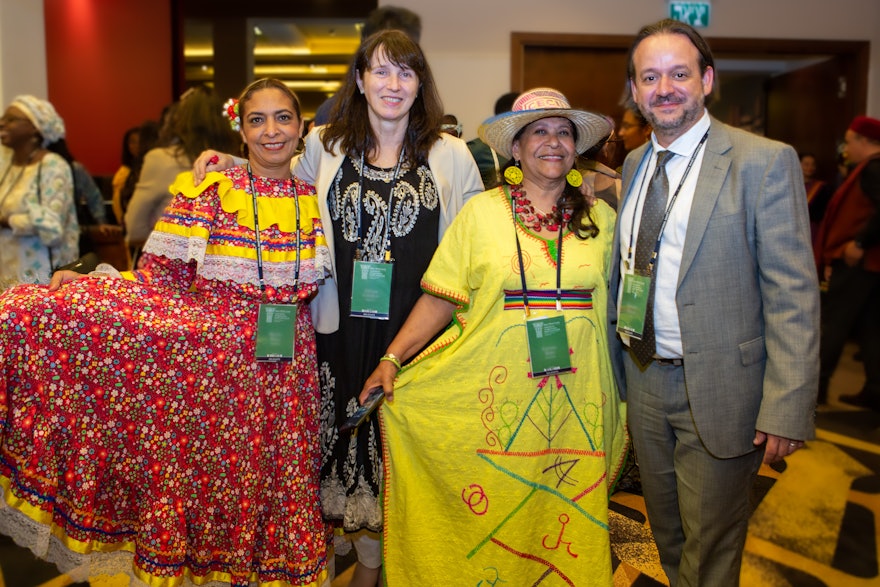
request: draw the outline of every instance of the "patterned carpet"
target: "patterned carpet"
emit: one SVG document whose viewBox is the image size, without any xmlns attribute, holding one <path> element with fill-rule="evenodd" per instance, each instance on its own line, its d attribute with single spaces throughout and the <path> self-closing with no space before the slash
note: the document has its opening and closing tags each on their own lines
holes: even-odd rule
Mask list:
<svg viewBox="0 0 880 587">
<path fill-rule="evenodd" d="M 879 586 L 877 538 L 880 508 L 880 447 L 876 444 L 880 421 L 880 414 L 848 411 L 830 411 L 819 414 L 820 432 L 818 437 L 779 466 L 762 468 L 752 496 L 754 505 L 741 575 L 742 586 L 814 587 Z M 614 577 L 615 587 L 667 585 L 644 513 L 643 500 L 637 495 L 618 493 L 613 498 L 612 539 L 614 555 L 619 560 Z M 862 430 L 860 437 L 851 436 L 854 427 Z M 847 436 L 834 431 L 842 427 L 848 430 Z"/>
<path fill-rule="evenodd" d="M 850 408 L 835 401 L 840 393 L 854 393 L 860 389 L 863 381 L 861 365 L 853 360 L 850 348 L 831 385 L 831 404 L 817 413 L 818 437 L 778 467 L 763 467 L 752 495 L 754 506 L 741 576 L 742 587 L 880 587 L 880 569 L 878 563 L 878 537 L 880 514 L 880 413 Z M 667 584 L 659 563 L 641 496 L 619 491 L 612 499 L 612 545 L 615 562 L 614 587 L 654 587 Z M 0 587 L 89 587 L 82 584 L 76 584 L 4 537 L 0 537 Z M 125 582 L 107 578 L 92 583 L 91 587 L 121 587 Z M 341 570 L 332 587 L 346 587 L 351 568 Z M 338 568 L 351 562 L 349 558 L 339 562 Z"/>
<path fill-rule="evenodd" d="M 878 535 L 880 531 L 880 413 L 850 407 L 837 401 L 838 396 L 858 392 L 864 384 L 863 367 L 853 357 L 855 348 L 849 345 L 831 382 L 830 403 L 817 412 L 817 438 L 780 465 L 762 468 L 752 494 L 753 509 L 740 579 L 742 587 L 880 587 L 880 571 L 878 567 Z M 614 555 L 619 561 L 614 575 L 615 587 L 648 587 L 668 584 L 660 566 L 641 497 L 619 492 L 613 498 L 612 539 Z"/>
</svg>

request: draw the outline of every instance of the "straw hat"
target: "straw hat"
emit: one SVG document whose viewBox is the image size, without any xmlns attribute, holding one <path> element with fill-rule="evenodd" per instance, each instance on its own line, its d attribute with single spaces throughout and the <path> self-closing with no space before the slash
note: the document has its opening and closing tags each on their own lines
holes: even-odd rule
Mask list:
<svg viewBox="0 0 880 587">
<path fill-rule="evenodd" d="M 563 94 L 553 88 L 534 88 L 520 95 L 514 102 L 511 111 L 496 115 L 486 120 L 478 129 L 478 136 L 499 154 L 507 158 L 511 157 L 512 143 L 515 135 L 527 125 L 539 119 L 551 117 L 561 117 L 569 119 L 574 125 L 577 131 L 576 152 L 581 154 L 611 133 L 612 125 L 604 116 L 572 108 Z"/>
</svg>

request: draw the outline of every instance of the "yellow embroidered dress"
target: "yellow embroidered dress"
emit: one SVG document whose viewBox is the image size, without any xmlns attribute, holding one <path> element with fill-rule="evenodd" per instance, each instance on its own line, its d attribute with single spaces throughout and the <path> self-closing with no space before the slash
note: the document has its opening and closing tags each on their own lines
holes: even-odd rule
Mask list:
<svg viewBox="0 0 880 587">
<path fill-rule="evenodd" d="M 534 378 L 530 375 L 519 266 L 509 192 L 500 188 L 479 194 L 463 208 L 445 235 L 423 279 L 423 290 L 457 304 L 455 323 L 398 376 L 394 400 L 381 408 L 386 470 L 384 561 L 388 585 L 610 585 L 611 565 L 607 515 L 610 492 L 623 461 L 627 439 L 624 404 L 619 401 L 608 354 L 605 321 L 608 275 L 614 214 L 603 202 L 591 210 L 600 232 L 597 238 L 581 240 L 569 232 L 563 237 L 561 288 L 573 372 Z M 544 240 L 517 224 L 533 317 L 556 314 L 556 239 Z"/>
<path fill-rule="evenodd" d="M 314 336 L 308 304 L 301 304 L 297 319 L 295 360 L 290 363 L 256 363 L 255 334 L 260 297 L 254 227 L 254 208 L 247 171 L 235 167 L 223 173 L 211 173 L 199 187 L 184 173 L 171 188 L 175 195 L 145 247 L 140 268 L 125 279 L 87 276 L 50 293 L 42 286 L 17 286 L 0 296 L 0 476 L 5 498 L 0 505 L 0 527 L 39 555 L 81 575 L 126 572 L 151 586 L 208 585 L 321 586 L 327 575 L 326 529 L 319 506 L 318 386 Z M 255 178 L 267 302 L 289 303 L 310 298 L 330 265 L 313 188 L 300 181 Z M 292 287 L 296 263 L 296 213 L 293 192 L 299 201 L 301 233 L 299 290 Z"/>
</svg>

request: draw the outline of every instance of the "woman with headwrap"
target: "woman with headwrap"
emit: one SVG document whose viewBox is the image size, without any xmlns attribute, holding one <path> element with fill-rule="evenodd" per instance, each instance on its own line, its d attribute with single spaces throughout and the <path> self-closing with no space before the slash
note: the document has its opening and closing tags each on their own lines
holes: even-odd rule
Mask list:
<svg viewBox="0 0 880 587">
<path fill-rule="evenodd" d="M 0 149 L 0 291 L 19 283 L 48 282 L 53 268 L 73 262 L 78 256 L 79 228 L 76 217 L 74 199 L 74 186 L 71 168 L 62 157 L 49 151 L 47 147 L 65 137 L 64 122 L 50 103 L 30 95 L 21 95 L 13 100 L 0 118 L 0 143 L 4 148 Z"/>
</svg>

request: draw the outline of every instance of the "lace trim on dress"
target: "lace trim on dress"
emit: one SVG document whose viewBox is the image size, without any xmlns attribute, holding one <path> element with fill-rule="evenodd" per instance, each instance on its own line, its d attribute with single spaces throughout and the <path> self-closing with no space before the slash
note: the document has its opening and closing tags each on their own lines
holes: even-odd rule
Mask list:
<svg viewBox="0 0 880 587">
<path fill-rule="evenodd" d="M 321 496 L 321 502 L 327 519 L 341 519 L 343 531 L 354 532 L 365 529 L 375 532 L 381 532 L 383 524 L 382 512 L 379 504 L 379 500 L 363 477 L 359 476 L 358 484 L 354 492 L 346 497 L 344 487 L 334 470 L 334 475 L 322 481 Z"/>
<path fill-rule="evenodd" d="M 87 583 L 89 579 L 104 575 L 110 576 L 122 574 L 129 578 L 129 587 L 152 587 L 134 575 L 134 553 L 122 550 L 110 552 L 94 552 L 83 554 L 73 552 L 63 545 L 61 540 L 52 534 L 49 526 L 41 524 L 33 520 L 20 511 L 8 506 L 4 500 L 0 500 L 0 533 L 10 536 L 17 545 L 28 549 L 38 557 L 56 565 L 60 572 L 70 577 L 72 583 Z M 174 584 L 178 587 L 229 587 L 229 581 L 201 580 L 196 584 L 188 577 L 174 578 Z M 329 587 L 329 577 L 321 586 Z"/>
<path fill-rule="evenodd" d="M 201 277 L 211 280 L 229 281 L 240 285 L 245 284 L 259 286 L 259 280 L 256 259 L 205 254 L 207 243 L 203 240 L 183 237 L 167 233 L 153 232 L 145 251 L 163 257 L 182 260 L 186 262 L 195 261 L 199 264 L 198 272 Z M 330 267 L 329 249 L 321 246 L 315 248 L 316 259 L 301 258 L 300 283 L 318 283 L 326 276 L 325 267 Z M 278 288 L 292 285 L 296 266 L 295 259 L 284 262 L 264 263 L 264 280 L 267 285 Z"/>
</svg>

